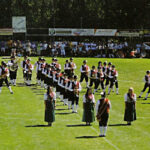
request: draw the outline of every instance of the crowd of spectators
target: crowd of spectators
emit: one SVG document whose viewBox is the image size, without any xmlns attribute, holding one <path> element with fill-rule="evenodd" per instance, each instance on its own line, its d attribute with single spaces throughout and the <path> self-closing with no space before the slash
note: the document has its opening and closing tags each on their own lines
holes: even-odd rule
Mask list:
<svg viewBox="0 0 150 150">
<path fill-rule="evenodd" d="M 0 55 L 2 56 L 13 55 L 24 56 L 22 55 L 35 56 L 58 56 L 65 57 L 69 56 L 78 57 L 101 57 L 106 58 L 104 57 L 111 58 L 115 58 L 134 57 L 140 57 L 141 55 L 142 44 L 135 44 L 134 46 L 130 47 L 127 41 L 122 42 L 114 41 L 111 40 L 106 43 L 107 42 L 102 42 L 100 41 L 96 43 L 97 42 L 79 42 L 73 41 L 75 42 L 69 42 L 65 41 L 61 42 L 56 41 L 52 43 L 53 42 L 42 41 L 44 42 L 38 41 L 32 41 L 26 40 L 28 41 L 18 41 L 20 40 L 14 41 L 11 40 L 7 41 L 0 41 Z"/>
</svg>

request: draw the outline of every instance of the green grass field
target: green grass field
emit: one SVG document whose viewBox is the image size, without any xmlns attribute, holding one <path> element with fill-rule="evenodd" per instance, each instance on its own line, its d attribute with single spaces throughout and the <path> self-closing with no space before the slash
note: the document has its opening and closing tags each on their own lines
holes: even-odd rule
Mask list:
<svg viewBox="0 0 150 150">
<path fill-rule="evenodd" d="M 14 95 L 9 94 L 9 90 L 5 87 L 3 87 L 2 92 L 0 96 L 0 150 L 128 150 L 150 150 L 150 98 L 146 101 L 139 99 L 137 101 L 137 120 L 133 122 L 132 126 L 121 126 L 118 124 L 127 124 L 123 121 L 124 113 L 124 95 L 127 91 L 130 86 L 134 87 L 136 95 L 138 96 L 144 85 L 143 78 L 145 74 L 146 70 L 150 69 L 149 65 L 150 61 L 149 59 L 109 59 L 87 58 L 89 66 L 96 65 L 100 59 L 103 63 L 105 60 L 110 61 L 115 65 L 118 71 L 119 75 L 119 96 L 113 93 L 108 97 L 111 101 L 112 107 L 109 120 L 107 133 L 107 137 L 103 138 L 98 138 L 99 132 L 98 124 L 96 120 L 91 126 L 77 126 L 85 123 L 81 122 L 82 118 L 83 109 L 82 108 L 82 98 L 86 91 L 85 86 L 85 82 L 82 83 L 82 91 L 80 94 L 80 103 L 78 111 L 78 114 L 72 114 L 71 111 L 67 110 L 67 106 L 63 106 L 61 102 L 57 101 L 56 114 L 56 121 L 54 122 L 52 127 L 38 127 L 35 125 L 44 125 L 48 124 L 44 121 L 44 106 L 43 95 L 46 91 L 38 87 L 34 86 L 28 87 L 22 85 L 23 81 L 21 67 L 18 72 L 17 86 L 12 88 Z M 80 76 L 79 70 L 81 65 L 84 58 L 73 58 L 77 66 L 76 73 Z M 65 59 L 59 57 L 59 61 L 62 65 L 65 63 Z M 32 79 L 34 84 L 36 82 L 35 77 L 36 77 L 35 70 L 34 71 Z M 95 95 L 97 101 L 100 97 L 100 96 L 97 92 Z M 32 63 L 36 62 L 37 58 L 32 58 Z M 51 62 L 51 58 L 46 58 L 47 62 Z M 3 60 L 1 57 L 0 61 Z M 145 96 L 145 92 L 143 96 Z"/>
</svg>

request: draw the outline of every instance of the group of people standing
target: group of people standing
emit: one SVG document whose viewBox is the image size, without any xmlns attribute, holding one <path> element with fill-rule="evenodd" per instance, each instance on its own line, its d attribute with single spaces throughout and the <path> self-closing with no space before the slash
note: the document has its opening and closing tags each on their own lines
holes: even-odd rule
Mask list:
<svg viewBox="0 0 150 150">
<path fill-rule="evenodd" d="M 21 65 L 23 72 L 24 81 L 29 87 L 31 84 L 32 73 L 35 66 L 36 67 L 37 81 L 37 85 L 43 88 L 48 89 L 44 96 L 45 112 L 45 120 L 50 127 L 55 120 L 55 115 L 56 99 L 58 98 L 65 104 L 63 105 L 68 105 L 68 109 L 72 109 L 72 113 L 78 113 L 79 99 L 80 92 L 82 89 L 81 84 L 85 78 L 87 90 L 83 98 L 83 114 L 82 121 L 87 123 L 85 125 L 90 125 L 95 119 L 95 109 L 96 111 L 96 117 L 99 123 L 100 132 L 100 136 L 102 137 L 106 136 L 107 124 L 109 116 L 109 111 L 111 107 L 110 100 L 106 96 L 106 89 L 108 85 L 108 96 L 115 85 L 116 87 L 116 94 L 118 94 L 118 83 L 117 76 L 118 78 L 118 73 L 114 65 L 110 62 L 107 64 L 106 60 L 103 64 L 99 60 L 97 68 L 93 65 L 91 71 L 88 65 L 86 60 L 83 61 L 83 64 L 80 69 L 81 74 L 79 82 L 78 77 L 75 73 L 75 70 L 77 67 L 72 57 L 66 61 L 64 67 L 64 71 L 61 71 L 61 65 L 56 58 L 52 58 L 52 61 L 49 65 L 44 58 L 39 58 L 35 65 L 31 64 L 31 61 L 26 55 L 21 63 Z M 13 93 L 10 86 L 7 78 L 10 73 L 10 82 L 12 85 L 16 85 L 16 81 L 18 66 L 18 61 L 13 55 L 8 63 L 2 62 L 0 68 L 0 93 L 2 85 L 3 81 L 5 81 L 11 93 Z M 134 94 L 133 88 L 130 88 L 128 93 L 125 96 L 125 115 L 124 120 L 130 125 L 132 121 L 136 120 L 136 111 L 135 107 L 136 99 L 136 94 Z M 94 94 L 98 91 L 99 84 L 101 89 L 102 89 L 100 93 L 101 97 L 96 103 Z M 94 83 L 94 91 L 91 90 Z"/>
</svg>

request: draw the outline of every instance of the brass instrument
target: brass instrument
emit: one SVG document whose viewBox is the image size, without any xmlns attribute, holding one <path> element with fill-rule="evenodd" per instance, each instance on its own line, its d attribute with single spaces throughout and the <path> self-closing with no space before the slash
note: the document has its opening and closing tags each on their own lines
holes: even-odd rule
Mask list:
<svg viewBox="0 0 150 150">
<path fill-rule="evenodd" d="M 14 63 L 9 67 L 10 71 L 17 71 L 18 67 L 18 63 L 20 62 L 20 58 L 16 58 L 14 61 Z"/>
<path fill-rule="evenodd" d="M 74 93 L 75 95 L 79 95 L 79 91 L 77 87 L 74 88 Z"/>
</svg>

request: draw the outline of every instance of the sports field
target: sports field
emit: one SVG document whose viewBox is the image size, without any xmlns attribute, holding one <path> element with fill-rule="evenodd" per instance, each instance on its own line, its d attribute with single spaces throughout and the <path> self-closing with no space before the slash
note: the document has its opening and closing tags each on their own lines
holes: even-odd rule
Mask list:
<svg viewBox="0 0 150 150">
<path fill-rule="evenodd" d="M 90 58 L 86 58 L 89 66 L 95 65 L 97 66 L 98 61 L 111 61 L 115 65 L 119 75 L 119 95 L 112 93 L 107 97 L 111 100 L 112 108 L 110 112 L 110 116 L 108 125 L 107 136 L 103 138 L 98 137 L 99 133 L 98 124 L 96 120 L 91 126 L 83 126 L 82 117 L 83 110 L 82 107 L 82 98 L 86 90 L 84 81 L 82 84 L 82 90 L 80 94 L 80 104 L 77 114 L 72 114 L 71 110 L 67 110 L 67 106 L 63 106 L 63 104 L 57 100 L 56 112 L 56 121 L 52 127 L 46 127 L 47 123 L 44 122 L 44 106 L 43 95 L 46 91 L 34 85 L 30 87 L 27 87 L 23 85 L 22 71 L 20 67 L 18 73 L 17 86 L 12 88 L 14 95 L 9 94 L 9 90 L 5 87 L 3 87 L 0 97 L 0 150 L 128 150 L 150 150 L 150 97 L 146 102 L 142 99 L 137 99 L 137 120 L 130 126 L 126 126 L 126 122 L 123 121 L 124 113 L 124 95 L 130 86 L 134 87 L 136 95 L 138 96 L 144 85 L 143 79 L 146 71 L 150 69 L 150 59 L 110 59 Z M 77 66 L 76 73 L 79 77 L 80 75 L 79 70 L 82 62 L 85 58 L 73 58 Z M 66 58 L 58 58 L 59 61 L 63 68 Z M 32 79 L 33 84 L 36 83 L 35 77 L 36 79 L 35 68 Z M 97 101 L 100 97 L 99 93 L 94 94 Z M 36 62 L 38 58 L 32 58 L 32 65 Z M 51 58 L 46 57 L 47 62 L 51 63 Z M 1 57 L 0 61 L 3 60 Z M 145 92 L 143 96 L 145 96 Z"/>
</svg>

